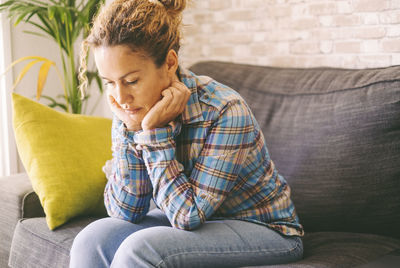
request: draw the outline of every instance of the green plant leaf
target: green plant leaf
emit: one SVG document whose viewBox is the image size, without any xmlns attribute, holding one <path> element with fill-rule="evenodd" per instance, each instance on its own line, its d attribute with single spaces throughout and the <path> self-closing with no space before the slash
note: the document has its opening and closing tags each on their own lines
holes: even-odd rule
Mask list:
<svg viewBox="0 0 400 268">
<path fill-rule="evenodd" d="M 14 23 L 14 26 L 16 26 L 26 17 L 27 13 L 25 12 L 20 15 L 18 17 Z"/>
<path fill-rule="evenodd" d="M 85 38 L 89 32 L 93 17 L 99 10 L 100 4 L 104 4 L 105 0 L 3 0 L 7 1 L 0 5 L 0 12 L 5 12 L 10 19 L 17 25 L 23 22 L 30 24 L 37 29 L 34 31 L 25 31 L 27 33 L 43 37 L 49 37 L 57 43 L 60 49 L 60 54 L 63 70 L 61 71 L 54 65 L 63 87 L 65 103 L 64 108 L 67 112 L 79 113 L 82 112 L 82 103 L 86 101 L 89 95 L 82 101 L 77 88 L 76 72 L 77 68 L 75 58 L 75 43 L 83 33 L 83 38 Z M 18 82 L 22 79 L 32 66 L 39 62 L 43 62 L 39 71 L 37 95 L 41 95 L 51 65 L 46 58 L 31 56 L 22 58 L 14 62 L 7 68 L 6 72 L 13 66 L 22 61 L 29 60 L 30 62 L 26 64 L 24 72 L 21 72 L 19 77 Z M 92 82 L 96 81 L 99 86 L 99 92 L 103 92 L 101 80 L 95 74 L 91 79 Z M 52 104 L 61 107 L 58 102 Z"/>
<path fill-rule="evenodd" d="M 25 33 L 41 37 L 48 38 L 49 38 L 49 37 L 43 34 L 31 31 L 22 31 Z"/>
<path fill-rule="evenodd" d="M 55 15 L 56 9 L 56 7 L 54 6 L 49 6 L 48 9 L 48 16 L 49 20 L 53 20 Z"/>
<path fill-rule="evenodd" d="M 48 106 L 52 108 L 59 107 L 66 112 L 68 112 L 68 109 L 66 105 L 62 103 L 57 102 L 56 100 L 48 96 L 44 95 L 43 95 L 40 97 L 47 99 L 51 101 L 53 103 L 48 104 Z"/>
</svg>

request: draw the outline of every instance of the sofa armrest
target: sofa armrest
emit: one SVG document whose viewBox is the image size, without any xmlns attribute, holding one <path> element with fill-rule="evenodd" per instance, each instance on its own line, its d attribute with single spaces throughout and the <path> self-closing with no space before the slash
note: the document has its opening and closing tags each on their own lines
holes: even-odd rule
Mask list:
<svg viewBox="0 0 400 268">
<path fill-rule="evenodd" d="M 31 217 L 45 217 L 44 213 L 38 197 L 32 188 L 28 175 L 24 173 L 4 177 L 0 177 L 0 256 L 0 267 L 7 267 L 9 251 L 13 235 L 14 229 L 19 219 Z"/>
</svg>

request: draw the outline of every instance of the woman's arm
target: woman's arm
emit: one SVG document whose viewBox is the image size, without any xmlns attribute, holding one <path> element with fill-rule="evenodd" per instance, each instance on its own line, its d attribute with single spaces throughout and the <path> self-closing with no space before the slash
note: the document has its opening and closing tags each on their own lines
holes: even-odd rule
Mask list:
<svg viewBox="0 0 400 268">
<path fill-rule="evenodd" d="M 104 194 L 106 208 L 109 216 L 119 218 L 133 222 L 139 222 L 148 212 L 152 195 L 152 187 L 143 159 L 142 161 L 141 152 L 136 150 L 129 142 L 129 134 L 121 120 L 114 116 L 112 130 L 112 152 L 113 154 L 111 174 L 108 179 Z"/>
<path fill-rule="evenodd" d="M 176 145 L 174 139 L 174 132 L 171 126 L 138 132 L 134 138 L 137 148 L 142 151 L 144 160 L 154 189 L 154 193 L 157 205 L 165 212 L 172 225 L 178 228 L 190 230 L 196 228 L 214 213 L 225 199 L 233 187 L 251 148 L 254 144 L 254 128 L 251 116 L 244 103 L 238 101 L 227 105 L 210 131 L 200 155 L 189 178 L 183 172 L 184 166 L 176 160 L 175 153 Z"/>
</svg>

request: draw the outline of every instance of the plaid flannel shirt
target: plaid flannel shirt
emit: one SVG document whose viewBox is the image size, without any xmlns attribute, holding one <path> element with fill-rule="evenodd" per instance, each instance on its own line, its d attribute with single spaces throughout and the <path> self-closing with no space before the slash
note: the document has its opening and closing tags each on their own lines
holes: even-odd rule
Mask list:
<svg viewBox="0 0 400 268">
<path fill-rule="evenodd" d="M 194 229 L 207 220 L 220 219 L 237 219 L 263 224 L 285 235 L 293 235 L 302 236 L 304 233 L 290 198 L 290 187 L 282 176 L 277 172 L 267 150 L 262 132 L 248 106 L 237 92 L 205 76 L 197 76 L 185 69 L 179 68 L 180 79 L 191 91 L 191 96 L 183 113 L 178 118 L 176 125 L 144 131 L 128 131 L 122 121 L 114 116 L 112 130 L 112 144 L 113 158 L 111 162 L 111 172 L 104 192 L 106 208 L 110 216 L 137 223 L 148 213 L 151 198 L 166 215 L 174 227 L 187 230 Z"/>
</svg>

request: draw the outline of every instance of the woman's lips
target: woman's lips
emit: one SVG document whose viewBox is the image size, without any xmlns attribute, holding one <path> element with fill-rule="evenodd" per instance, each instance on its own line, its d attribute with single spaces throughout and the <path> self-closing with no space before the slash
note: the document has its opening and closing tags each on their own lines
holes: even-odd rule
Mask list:
<svg viewBox="0 0 400 268">
<path fill-rule="evenodd" d="M 141 108 L 137 108 L 135 109 L 125 109 L 124 111 L 129 114 L 134 114 L 138 113 L 139 110 L 141 110 Z"/>
</svg>

